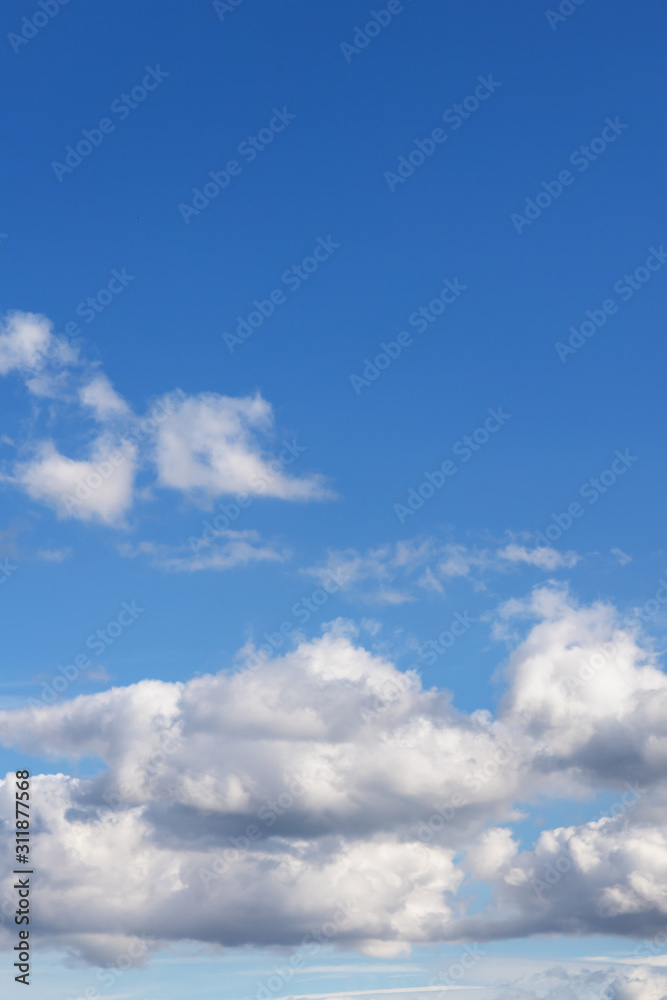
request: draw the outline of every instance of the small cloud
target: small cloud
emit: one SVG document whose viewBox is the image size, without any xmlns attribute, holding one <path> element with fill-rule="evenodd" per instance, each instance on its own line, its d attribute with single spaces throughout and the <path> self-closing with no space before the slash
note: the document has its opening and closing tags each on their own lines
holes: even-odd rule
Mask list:
<svg viewBox="0 0 667 1000">
<path fill-rule="evenodd" d="M 69 364 L 76 361 L 77 352 L 60 338 L 53 337 L 51 320 L 42 315 L 15 311 L 7 314 L 0 322 L 0 375 L 5 375 L 15 371 L 29 372 L 33 373 L 43 371 L 49 360 L 61 364 Z"/>
<path fill-rule="evenodd" d="M 571 568 L 579 561 L 579 555 L 572 550 L 561 553 L 550 547 L 539 547 L 531 549 L 512 543 L 497 552 L 498 557 L 513 562 L 523 562 L 547 571 L 563 567 Z"/>
<path fill-rule="evenodd" d="M 373 619 L 365 618 L 361 618 L 361 628 L 373 636 L 378 634 L 382 627 L 381 623 Z"/>
<path fill-rule="evenodd" d="M 48 562 L 62 562 L 72 554 L 72 550 L 69 548 L 64 548 L 60 549 L 40 549 L 37 554 L 39 559 Z"/>
<path fill-rule="evenodd" d="M 247 565 L 252 562 L 273 561 L 283 562 L 290 557 L 289 551 L 268 543 L 262 543 L 260 534 L 253 530 L 242 531 L 220 530 L 217 538 L 204 552 L 194 552 L 187 546 L 173 546 L 146 541 L 133 545 L 126 543 L 118 547 L 121 555 L 127 558 L 148 557 L 152 566 L 171 572 L 195 572 L 203 570 L 225 570 Z"/>
<path fill-rule="evenodd" d="M 335 497 L 320 475 L 297 477 L 288 473 L 289 468 L 305 449 L 294 440 L 283 440 L 276 449 L 277 455 L 264 452 L 259 438 L 273 436 L 274 420 L 272 406 L 258 393 L 252 397 L 233 398 L 212 393 L 203 393 L 199 395 L 170 400 L 172 413 L 169 421 L 157 430 L 155 448 L 155 461 L 158 472 L 158 485 L 181 491 L 208 504 L 216 497 L 237 494 L 272 497 L 294 501 L 323 500 Z"/>
<path fill-rule="evenodd" d="M 104 666 L 100 665 L 92 668 L 87 671 L 86 676 L 88 680 L 102 682 L 106 683 L 111 681 L 112 677 L 108 673 Z"/>
<path fill-rule="evenodd" d="M 618 548 L 612 548 L 611 552 L 617 559 L 620 565 L 623 566 L 627 564 L 632 561 L 632 557 L 624 552 Z"/>
<path fill-rule="evenodd" d="M 104 374 L 100 374 L 80 389 L 79 396 L 82 403 L 92 409 L 97 420 L 103 422 L 115 417 L 129 416 L 131 411 L 127 403 L 114 389 L 108 378 Z"/>
<path fill-rule="evenodd" d="M 92 445 L 90 458 L 82 460 L 74 460 L 60 453 L 51 440 L 38 443 L 35 458 L 17 465 L 15 471 L 16 481 L 32 499 L 44 502 L 56 509 L 59 518 L 73 517 L 83 521 L 97 521 L 107 524 L 120 524 L 132 504 L 133 484 L 137 467 L 136 448 L 127 441 L 119 442 L 105 434 Z"/>
</svg>

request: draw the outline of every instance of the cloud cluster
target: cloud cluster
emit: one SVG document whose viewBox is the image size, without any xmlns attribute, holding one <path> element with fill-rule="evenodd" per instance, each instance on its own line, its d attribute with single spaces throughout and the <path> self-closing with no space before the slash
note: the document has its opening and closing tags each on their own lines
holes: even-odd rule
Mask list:
<svg viewBox="0 0 667 1000">
<path fill-rule="evenodd" d="M 62 409 L 75 410 L 82 437 L 77 442 L 75 455 L 69 454 L 50 437 L 30 439 L 21 446 L 21 454 L 3 478 L 24 491 L 31 499 L 54 508 L 58 516 L 122 527 L 138 496 L 147 493 L 136 486 L 141 472 L 149 478 L 147 484 L 176 491 L 209 508 L 216 498 L 238 495 L 272 497 L 293 501 L 323 500 L 333 496 L 320 475 L 294 476 L 287 469 L 304 447 L 284 441 L 274 451 L 276 432 L 271 404 L 260 396 L 233 398 L 209 392 L 188 396 L 177 390 L 158 399 L 147 414 L 136 414 L 97 366 L 80 359 L 78 349 L 62 337 L 55 337 L 50 321 L 44 316 L 14 311 L 0 325 L 0 375 L 20 374 L 32 395 L 48 397 Z"/>
<path fill-rule="evenodd" d="M 501 614 L 534 620 L 508 659 L 508 690 L 495 719 L 488 711 L 459 712 L 447 692 L 423 689 L 416 673 L 403 674 L 389 661 L 358 646 L 349 628 L 337 625 L 271 662 L 176 683 L 146 681 L 57 704 L 0 713 L 0 731 L 5 744 L 61 758 L 99 757 L 106 769 L 85 780 L 56 775 L 36 779 L 35 849 L 42 860 L 38 919 L 43 932 L 97 960 L 124 937 L 144 931 L 154 943 L 184 937 L 222 944 L 297 944 L 342 906 L 347 916 L 336 925 L 335 941 L 376 954 L 397 954 L 414 943 L 511 937 L 537 933 L 654 935 L 667 920 L 667 799 L 667 680 L 650 648 L 621 624 L 613 607 L 600 603 L 581 608 L 562 590 L 546 586 Z M 610 790 L 623 807 L 598 820 L 542 832 L 535 845 L 523 850 L 512 828 L 527 803 L 596 793 Z M 485 905 L 469 907 L 473 886 L 484 887 Z M 2 815 L 9 815 L 11 787 L 3 785 Z"/>
</svg>

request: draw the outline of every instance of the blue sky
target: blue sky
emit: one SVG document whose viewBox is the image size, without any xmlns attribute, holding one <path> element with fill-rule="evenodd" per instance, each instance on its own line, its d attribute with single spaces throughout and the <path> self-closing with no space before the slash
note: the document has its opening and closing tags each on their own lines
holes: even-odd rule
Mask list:
<svg viewBox="0 0 667 1000">
<path fill-rule="evenodd" d="M 476 711 L 547 742 L 525 759 L 555 754 L 562 763 L 546 785 L 533 778 L 501 792 L 449 845 L 467 879 L 449 916 L 458 929 L 427 941 L 405 927 L 391 955 L 362 927 L 312 962 L 331 971 L 304 972 L 271 995 L 316 993 L 426 985 L 439 963 L 489 928 L 465 923 L 492 913 L 501 921 L 524 904 L 496 886 L 485 859 L 470 874 L 465 851 L 491 828 L 510 830 L 527 853 L 542 831 L 570 826 L 580 833 L 618 800 L 626 781 L 656 782 L 655 801 L 642 798 L 629 823 L 654 824 L 661 799 L 655 759 L 630 750 L 627 762 L 598 756 L 619 725 L 663 739 L 641 712 L 621 723 L 613 705 L 586 752 L 565 764 L 576 737 L 550 731 L 543 706 L 529 725 L 527 664 L 610 640 L 614 621 L 633 632 L 634 673 L 609 695 L 626 704 L 627 691 L 660 691 L 666 615 L 657 596 L 663 575 L 663 311 L 667 285 L 663 133 L 664 7 L 616 0 L 555 4 L 446 4 L 417 0 L 383 4 L 250 0 L 235 3 L 48 5 L 12 0 L 1 11 L 6 142 L 0 248 L 5 281 L 0 335 L 3 606 L 1 764 L 82 779 L 72 801 L 92 803 L 126 758 L 83 732 L 98 710 L 138 741 L 158 688 L 128 722 L 114 700 L 153 680 L 166 687 L 249 670 L 253 648 L 278 638 L 255 678 L 265 695 L 281 670 L 297 692 L 303 656 L 316 662 L 347 643 L 351 684 L 381 661 L 421 676 L 422 693 L 446 689 L 463 727 L 478 725 Z M 582 883 L 582 913 L 545 918 L 543 938 L 504 930 L 464 985 L 488 985 L 490 996 L 552 997 L 532 960 L 565 963 L 576 998 L 587 988 L 579 957 L 621 955 L 654 931 L 652 917 L 613 925 L 589 918 L 601 901 Z M 155 932 L 156 959 L 125 975 L 108 995 L 165 998 L 183 994 L 251 1000 L 261 971 L 272 969 L 275 914 L 254 942 L 201 930 L 184 945 L 182 930 Z M 101 917 L 99 947 L 48 921 L 34 993 L 64 999 L 89 985 L 96 966 L 62 964 L 62 949 L 72 948 L 79 962 L 110 963 L 120 947 Z M 433 794 L 390 821 L 392 791 L 372 802 L 384 834 L 404 840 L 432 806 Z M 91 661 L 40 715 L 27 708 L 78 655 Z M 154 789 L 138 808 L 182 808 L 196 826 L 210 807 Z M 293 829 L 318 851 L 322 803 L 313 801 Z M 262 798 L 270 780 L 241 759 L 234 780 Z M 353 851 L 367 846 L 360 821 L 327 830 Z M 120 448 L 120 460 L 83 499 L 72 492 Z M 245 828 L 245 805 L 225 806 L 224 837 Z M 173 758 L 183 780 L 204 748 Z M 260 722 L 245 720 L 261 744 Z"/>
</svg>

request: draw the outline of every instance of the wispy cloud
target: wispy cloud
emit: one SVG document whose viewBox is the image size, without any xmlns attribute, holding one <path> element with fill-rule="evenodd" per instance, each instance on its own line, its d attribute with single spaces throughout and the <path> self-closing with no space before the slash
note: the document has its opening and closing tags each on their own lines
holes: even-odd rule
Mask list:
<svg viewBox="0 0 667 1000">
<path fill-rule="evenodd" d="M 146 557 L 155 567 L 172 572 L 195 572 L 205 570 L 226 570 L 256 562 L 272 561 L 283 562 L 291 556 L 287 548 L 263 542 L 259 533 L 253 530 L 237 531 L 229 530 L 217 532 L 217 539 L 202 553 L 193 553 L 187 545 L 175 546 L 145 541 L 136 544 L 122 543 L 119 547 L 120 554 L 127 558 Z"/>
<path fill-rule="evenodd" d="M 312 567 L 304 571 L 318 579 L 323 579 L 332 573 L 341 575 L 345 581 L 344 589 L 365 602 L 380 604 L 398 604 L 416 600 L 420 590 L 429 590 L 444 594 L 447 582 L 459 578 L 468 580 L 478 589 L 484 589 L 486 579 L 492 575 L 506 573 L 523 564 L 545 572 L 574 567 L 580 557 L 573 551 L 560 552 L 550 547 L 529 547 L 511 541 L 491 546 L 470 546 L 429 537 L 410 539 L 386 544 L 362 553 L 355 549 L 331 550 L 324 565 Z"/>
</svg>

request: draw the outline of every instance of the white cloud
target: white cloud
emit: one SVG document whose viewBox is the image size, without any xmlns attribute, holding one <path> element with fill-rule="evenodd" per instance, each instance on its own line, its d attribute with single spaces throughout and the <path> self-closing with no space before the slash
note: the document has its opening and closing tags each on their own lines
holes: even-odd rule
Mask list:
<svg viewBox="0 0 667 1000">
<path fill-rule="evenodd" d="M 521 562 L 533 565 L 543 570 L 548 571 L 563 567 L 572 568 L 580 558 L 574 551 L 568 551 L 561 553 L 549 547 L 540 547 L 531 549 L 512 543 L 497 552 L 497 558 L 511 562 Z"/>
<path fill-rule="evenodd" d="M 458 578 L 468 579 L 477 589 L 485 589 L 484 579 L 493 574 L 504 573 L 521 563 L 547 572 L 575 565 L 579 557 L 572 551 L 561 553 L 549 547 L 526 548 L 513 542 L 492 548 L 471 547 L 458 543 L 446 542 L 430 537 L 404 540 L 394 543 L 388 543 L 362 553 L 353 548 L 329 551 L 326 564 L 310 568 L 307 572 L 319 579 L 325 579 L 331 573 L 339 574 L 345 579 L 345 590 L 370 603 L 397 604 L 415 600 L 420 590 L 430 590 L 444 595 L 446 582 Z"/>
<path fill-rule="evenodd" d="M 543 971 L 533 975 L 523 976 L 498 993 L 499 1000 L 667 1000 L 667 977 L 638 967 L 628 972 L 613 968 L 613 963 L 610 968 L 599 970 L 584 968 L 570 970 L 561 965 Z"/>
<path fill-rule="evenodd" d="M 135 493 L 135 473 L 150 466 L 160 486 L 178 490 L 206 506 L 216 497 L 230 495 L 265 496 L 298 502 L 334 498 L 322 475 L 290 475 L 290 467 L 306 449 L 293 438 L 277 441 L 271 404 L 260 396 L 236 398 L 210 393 L 187 397 L 179 389 L 159 399 L 151 412 L 162 411 L 160 415 L 132 421 L 133 427 L 120 439 L 119 421 L 131 422 L 132 410 L 97 364 L 78 361 L 78 352 L 62 337 L 53 336 L 51 320 L 37 314 L 10 312 L 0 321 L 0 376 L 20 371 L 31 394 L 55 401 L 48 411 L 50 425 L 63 408 L 77 406 L 79 419 L 93 419 L 104 427 L 88 456 L 80 460 L 66 456 L 67 448 L 50 439 L 19 443 L 34 452 L 33 459 L 16 462 L 12 476 L 2 475 L 2 479 L 23 489 L 31 498 L 54 507 L 60 516 L 120 526 L 135 498 L 151 497 L 151 483 Z M 260 557 L 250 545 L 242 555 L 242 542 L 236 543 L 233 552 L 211 553 L 197 561 L 178 560 L 171 568 L 225 568 L 235 560 L 242 562 L 255 558 L 273 558 L 265 547 Z M 112 476 L 103 475 L 101 485 L 89 488 L 89 479 L 100 479 L 100 466 L 108 465 L 105 450 L 118 448 L 124 457 Z M 140 431 L 144 424 L 152 424 L 151 432 Z M 76 363 L 78 367 L 71 372 L 65 367 Z M 275 454 L 266 449 L 273 443 Z"/>
<path fill-rule="evenodd" d="M 108 378 L 104 374 L 99 374 L 80 389 L 79 395 L 82 403 L 91 408 L 99 421 L 104 422 L 115 417 L 128 416 L 131 412 L 127 403 L 114 389 Z"/>
<path fill-rule="evenodd" d="M 0 375 L 5 375 L 15 371 L 24 371 L 28 369 L 33 376 L 44 369 L 49 361 L 64 364 L 76 361 L 76 351 L 64 342 L 64 338 L 57 339 L 52 335 L 52 322 L 42 315 L 15 311 L 7 314 L 0 322 Z"/>
<path fill-rule="evenodd" d="M 118 440 L 104 433 L 92 444 L 90 458 L 76 460 L 61 454 L 51 440 L 40 442 L 32 459 L 15 465 L 15 480 L 32 499 L 43 502 L 54 508 L 60 517 L 72 517 L 84 521 L 95 521 L 111 525 L 120 525 L 132 505 L 134 480 L 137 469 L 137 448 L 129 442 Z"/>
<path fill-rule="evenodd" d="M 612 548 L 611 553 L 616 556 L 618 561 L 621 566 L 626 565 L 632 561 L 632 557 L 619 548 Z"/>
<path fill-rule="evenodd" d="M 563 590 L 544 586 L 523 602 L 514 602 L 512 613 L 536 619 L 508 659 L 509 690 L 495 720 L 488 711 L 456 712 L 447 692 L 421 689 L 418 677 L 355 645 L 350 630 L 336 629 L 269 662 L 250 659 L 245 671 L 196 677 L 183 684 L 146 680 L 48 707 L 0 712 L 0 731 L 9 746 L 59 757 L 100 757 L 107 769 L 98 776 L 73 780 L 60 774 L 36 782 L 35 848 L 41 859 L 42 932 L 97 958 L 115 939 L 144 931 L 155 942 L 185 938 L 223 944 L 296 944 L 344 903 L 350 912 L 335 941 L 376 955 L 397 953 L 415 943 L 505 938 L 541 933 L 649 935 L 663 929 L 667 914 L 667 678 L 638 636 L 620 628 L 616 610 L 602 603 L 580 608 Z M 512 830 L 517 803 L 596 794 L 605 789 L 618 798 L 608 817 L 543 832 L 533 847 L 522 850 Z M 493 891 L 488 903 L 466 912 L 473 878 Z M 127 906 L 127 891 L 116 872 L 132 874 L 132 906 Z M 3 811 L 11 806 L 11 787 L 4 787 Z"/>
<path fill-rule="evenodd" d="M 207 500 L 221 495 L 242 494 L 271 496 L 289 500 L 314 500 L 332 497 L 321 476 L 298 478 L 287 475 L 286 470 L 304 449 L 293 441 L 283 441 L 278 458 L 263 452 L 258 435 L 270 435 L 275 425 L 271 405 L 258 394 L 253 397 L 232 398 L 211 393 L 203 393 L 198 396 L 184 397 L 175 402 L 173 416 L 158 430 L 155 452 L 159 484 L 191 494 Z"/>
<path fill-rule="evenodd" d="M 216 541 L 208 546 L 204 552 L 193 552 L 189 546 L 172 546 L 145 541 L 133 546 L 127 543 L 119 546 L 120 553 L 126 557 L 147 556 L 153 565 L 166 571 L 181 572 L 194 572 L 204 570 L 226 570 L 256 562 L 273 561 L 285 561 L 289 556 L 289 551 L 273 544 L 263 542 L 259 533 L 253 530 L 238 531 L 228 530 L 219 530 Z"/>
<path fill-rule="evenodd" d="M 40 560 L 50 562 L 61 562 L 70 557 L 72 553 L 71 548 L 62 548 L 58 549 L 40 549 L 37 554 Z"/>
</svg>

